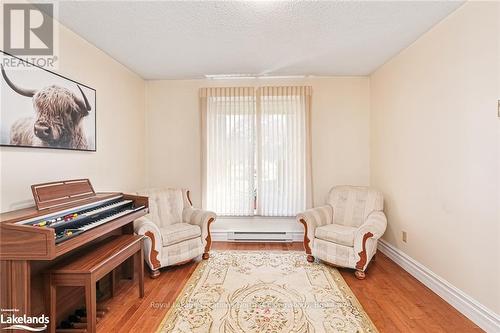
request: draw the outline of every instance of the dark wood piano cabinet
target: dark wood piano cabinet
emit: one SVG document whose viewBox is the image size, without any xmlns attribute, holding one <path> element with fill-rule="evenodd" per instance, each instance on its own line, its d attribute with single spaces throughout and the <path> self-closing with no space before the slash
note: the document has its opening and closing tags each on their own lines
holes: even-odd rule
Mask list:
<svg viewBox="0 0 500 333">
<path fill-rule="evenodd" d="M 73 181 L 66 181 L 69 185 L 65 191 L 65 182 L 59 182 L 43 184 L 44 193 L 51 192 L 46 189 L 54 184 L 57 189 L 57 205 L 41 209 L 33 207 L 0 214 L 0 276 L 1 280 L 0 299 L 0 305 L 2 309 L 18 309 L 17 316 L 48 314 L 48 306 L 45 301 L 45 293 L 43 273 L 51 266 L 72 256 L 78 256 L 86 252 L 92 244 L 104 240 L 110 236 L 133 233 L 133 221 L 149 212 L 148 207 L 148 198 L 144 197 L 119 193 L 87 193 L 83 196 L 73 195 L 75 188 L 81 191 L 82 186 L 75 186 Z M 29 224 L 22 224 L 22 221 L 31 220 L 41 217 L 74 210 L 108 200 L 118 197 L 131 202 L 137 209 L 97 226 L 60 243 L 56 244 L 54 229 L 37 227 Z M 80 293 L 76 295 L 73 290 L 66 293 L 61 293 L 60 308 L 61 316 L 65 316 L 64 307 L 70 311 L 72 306 L 78 306 L 77 302 L 84 296 Z M 35 192 L 35 200 L 38 204 Z"/>
</svg>

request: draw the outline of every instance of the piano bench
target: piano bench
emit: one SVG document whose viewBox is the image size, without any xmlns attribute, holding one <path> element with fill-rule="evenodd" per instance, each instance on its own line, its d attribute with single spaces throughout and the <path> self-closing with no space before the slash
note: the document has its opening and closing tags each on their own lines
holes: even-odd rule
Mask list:
<svg viewBox="0 0 500 333">
<path fill-rule="evenodd" d="M 91 246 L 91 250 L 76 258 L 71 256 L 68 261 L 58 264 L 47 272 L 48 286 L 47 296 L 50 309 L 49 314 L 50 316 L 49 331 L 53 333 L 56 329 L 57 319 L 56 307 L 57 299 L 56 291 L 58 286 L 83 286 L 85 289 L 85 299 L 87 315 L 87 332 L 92 333 L 96 333 L 96 282 L 109 273 L 113 271 L 121 264 L 134 255 L 135 267 L 139 274 L 139 294 L 141 298 L 144 296 L 144 270 L 143 247 L 143 235 L 137 235 L 127 234 L 108 238 L 95 246 Z"/>
</svg>

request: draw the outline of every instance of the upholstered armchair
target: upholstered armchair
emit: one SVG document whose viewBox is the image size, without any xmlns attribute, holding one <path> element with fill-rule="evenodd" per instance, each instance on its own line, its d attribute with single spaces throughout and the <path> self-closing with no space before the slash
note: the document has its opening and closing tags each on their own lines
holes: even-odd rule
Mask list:
<svg viewBox="0 0 500 333">
<path fill-rule="evenodd" d="M 377 240 L 384 234 L 387 224 L 386 216 L 383 211 L 383 197 L 380 192 L 368 187 L 342 186 L 336 186 L 331 189 L 328 195 L 326 205 L 307 210 L 297 215 L 297 220 L 304 225 L 304 245 L 308 262 L 312 262 L 317 258 L 333 265 L 355 269 L 355 276 L 359 279 L 364 279 L 367 266 L 377 251 Z"/>
<path fill-rule="evenodd" d="M 203 259 L 208 259 L 211 245 L 210 225 L 216 218 L 216 214 L 212 212 L 193 208 L 189 195 L 189 191 L 184 189 L 151 189 L 138 192 L 137 194 L 149 197 L 149 214 L 134 221 L 134 232 L 145 236 L 144 249 L 145 260 L 151 270 L 151 277 L 156 279 L 160 274 L 159 268 L 163 267 L 185 263 L 201 255 Z"/>
</svg>

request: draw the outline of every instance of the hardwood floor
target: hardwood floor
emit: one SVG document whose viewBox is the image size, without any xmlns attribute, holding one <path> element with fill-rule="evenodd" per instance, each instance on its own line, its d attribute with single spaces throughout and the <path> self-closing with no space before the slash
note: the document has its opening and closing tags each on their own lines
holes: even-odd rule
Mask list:
<svg viewBox="0 0 500 333">
<path fill-rule="evenodd" d="M 379 251 L 375 262 L 371 263 L 365 280 L 360 281 L 355 278 L 352 270 L 340 269 L 342 275 L 380 332 L 482 332 L 481 329 L 397 265 Z M 186 282 L 196 267 L 196 263 L 192 262 L 181 266 L 163 269 L 159 278 L 151 280 L 148 273 L 145 279 L 145 296 L 142 300 L 138 298 L 138 291 L 131 281 L 122 281 L 117 290 L 116 296 L 102 303 L 112 309 L 97 325 L 99 332 L 154 332 Z M 302 243 L 235 243 L 213 242 L 212 250 L 303 250 Z"/>
</svg>

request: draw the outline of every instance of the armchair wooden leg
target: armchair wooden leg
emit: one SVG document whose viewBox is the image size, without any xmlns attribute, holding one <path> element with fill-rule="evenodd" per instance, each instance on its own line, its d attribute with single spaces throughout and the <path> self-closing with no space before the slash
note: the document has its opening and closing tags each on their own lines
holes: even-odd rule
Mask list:
<svg viewBox="0 0 500 333">
<path fill-rule="evenodd" d="M 358 280 L 362 280 L 365 279 L 366 275 L 364 271 L 360 270 L 356 270 L 355 272 L 355 276 Z"/>
<path fill-rule="evenodd" d="M 307 261 L 311 263 L 314 262 L 315 258 L 310 254 L 312 253 L 311 250 L 310 245 L 309 247 L 310 242 L 309 238 L 307 236 L 308 232 L 307 228 L 307 224 L 305 220 L 304 219 L 300 219 L 299 222 L 303 224 L 304 228 L 304 249 L 307 255 Z"/>
<path fill-rule="evenodd" d="M 159 277 L 160 275 L 160 270 L 158 269 L 154 269 L 156 270 L 151 270 L 150 273 L 150 277 L 153 279 L 155 279 Z"/>
<path fill-rule="evenodd" d="M 362 244 L 362 251 L 358 253 L 360 259 L 356 264 L 356 268 L 355 275 L 357 279 L 361 280 L 365 279 L 366 276 L 364 271 L 362 270 L 364 269 L 367 262 L 367 260 L 366 241 L 374 235 L 371 232 L 367 232 L 363 237 Z"/>
<path fill-rule="evenodd" d="M 150 277 L 154 279 L 158 277 L 159 277 L 160 273 L 159 269 L 161 265 L 159 260 L 158 259 L 158 251 L 154 250 L 156 245 L 155 244 L 156 242 L 154 234 L 150 231 L 145 232 L 145 236 L 150 238 L 151 242 L 150 260 L 151 264 L 155 267 L 155 269 L 151 269 L 150 276 Z"/>
<path fill-rule="evenodd" d="M 213 218 L 211 218 L 207 223 L 207 236 L 205 240 L 206 242 L 205 251 L 202 256 L 202 259 L 205 260 L 209 259 L 210 255 L 209 256 L 209 251 L 211 247 L 212 239 L 211 241 L 210 227 L 211 223 L 213 223 L 215 219 Z"/>
</svg>

